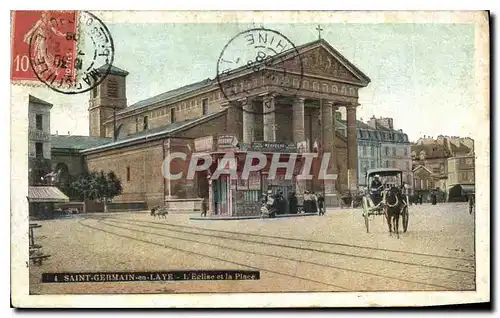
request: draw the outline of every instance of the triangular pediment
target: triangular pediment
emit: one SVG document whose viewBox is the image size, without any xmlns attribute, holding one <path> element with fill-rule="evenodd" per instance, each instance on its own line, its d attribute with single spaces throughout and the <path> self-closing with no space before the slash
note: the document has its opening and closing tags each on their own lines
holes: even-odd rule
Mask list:
<svg viewBox="0 0 500 318">
<path fill-rule="evenodd" d="M 413 168 L 413 173 L 417 176 L 421 177 L 425 177 L 431 175 L 432 173 L 429 169 L 424 166 L 420 165 L 419 166 L 414 169 Z"/>
<path fill-rule="evenodd" d="M 316 75 L 329 78 L 333 80 L 346 81 L 362 86 L 366 86 L 371 80 L 354 65 L 350 62 L 324 40 L 320 40 L 309 44 L 306 44 L 289 53 L 277 62 L 277 66 L 283 69 L 296 72 L 303 72 L 304 76 L 311 75 Z"/>
</svg>

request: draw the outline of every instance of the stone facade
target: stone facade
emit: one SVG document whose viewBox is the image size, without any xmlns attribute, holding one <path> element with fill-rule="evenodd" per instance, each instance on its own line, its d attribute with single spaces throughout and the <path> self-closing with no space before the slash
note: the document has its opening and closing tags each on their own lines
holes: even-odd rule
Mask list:
<svg viewBox="0 0 500 318">
<path fill-rule="evenodd" d="M 28 133 L 28 155 L 29 185 L 44 184 L 43 177 L 50 172 L 51 146 L 50 123 L 50 111 L 53 105 L 30 95 L 29 98 L 29 105 L 28 120 L 29 124 Z"/>
<path fill-rule="evenodd" d="M 101 84 L 96 87 L 90 92 L 89 109 L 89 135 L 95 137 L 113 137 L 112 133 L 113 129 L 112 129 L 114 121 L 110 124 L 111 129 L 105 126 L 105 123 L 108 118 L 113 118 L 115 113 L 126 108 L 127 104 L 126 93 L 126 77 L 129 73 L 115 67 L 111 67 L 111 70 Z"/>
<path fill-rule="evenodd" d="M 411 159 L 410 143 L 406 134 L 401 130 L 395 130 L 393 124 L 393 118 L 377 118 L 373 117 L 366 123 L 357 120 L 357 166 L 359 185 L 360 188 L 367 187 L 364 183 L 365 177 L 365 173 L 368 169 L 381 168 L 397 168 L 403 170 L 403 181 L 410 186 L 410 192 L 413 185 L 413 177 Z M 346 135 L 346 121 L 341 119 L 343 114 L 337 114 L 339 130 L 342 134 Z"/>
<path fill-rule="evenodd" d="M 426 168 L 431 174 L 429 182 L 434 189 L 437 188 L 448 193 L 453 186 L 462 184 L 467 185 L 474 184 L 474 141 L 470 138 L 465 138 L 454 136 L 445 136 L 441 135 L 436 138 L 425 136 L 421 138 L 416 142 L 411 145 L 412 155 L 412 162 L 414 169 L 422 166 Z M 418 178 L 415 182 L 421 182 Z"/>
<path fill-rule="evenodd" d="M 209 135 L 225 131 L 226 115 L 224 111 L 219 114 L 213 114 L 211 119 L 199 124 L 193 124 L 191 128 L 179 129 L 175 138 L 163 137 L 153 141 L 147 141 L 147 139 L 135 145 L 128 143 L 110 143 L 111 147 L 104 145 L 105 149 L 101 150 L 97 147 L 88 149 L 83 152 L 86 158 L 86 163 L 89 171 L 114 171 L 123 184 L 123 194 L 114 198 L 113 202 L 147 202 L 151 206 L 163 203 L 166 197 L 180 197 L 177 192 L 180 188 L 184 188 L 186 197 L 197 197 L 198 193 L 192 181 L 180 180 L 168 180 L 163 177 L 163 161 L 170 153 L 181 152 L 190 155 L 194 148 L 193 139 L 200 135 Z M 187 160 L 172 160 L 170 167 L 172 173 L 185 172 Z"/>
<path fill-rule="evenodd" d="M 87 163 L 89 171 L 114 171 L 117 176 L 122 182 L 123 190 L 123 194 L 113 199 L 114 202 L 145 202 L 158 203 L 163 201 L 164 193 L 164 180 L 161 169 L 164 156 L 163 149 L 163 141 L 157 141 L 144 143 L 136 146 L 130 146 L 124 151 L 120 149 L 113 149 L 97 155 L 91 154 L 87 156 Z"/>
<path fill-rule="evenodd" d="M 462 155 L 464 156 L 459 156 L 448 158 L 448 183 L 450 187 L 451 187 L 457 184 L 475 184 L 475 159 L 473 155 Z"/>
<path fill-rule="evenodd" d="M 165 185 L 161 187 L 158 161 L 162 154 L 160 145 L 179 138 L 197 138 L 218 133 L 229 133 L 235 135 L 238 141 L 245 142 L 255 141 L 306 142 L 306 151 L 329 152 L 335 154 L 328 169 L 328 173 L 338 173 L 338 180 L 333 184 L 316 184 L 316 190 L 324 191 L 327 198 L 344 188 L 355 187 L 358 182 L 356 111 L 358 105 L 358 90 L 368 85 L 370 79 L 343 57 L 324 40 L 318 40 L 299 47 L 302 60 L 302 68 L 294 50 L 284 53 L 279 64 L 273 65 L 270 69 L 257 72 L 247 72 L 243 69 L 235 69 L 234 74 L 220 81 L 208 79 L 156 96 L 127 107 L 123 89 L 118 89 L 113 100 L 105 88 L 98 88 L 96 95 L 91 95 L 89 112 L 91 134 L 95 136 L 117 136 L 117 141 L 104 146 L 83 151 L 90 170 L 104 170 L 116 167 L 129 167 L 133 177 L 118 200 L 144 200 L 150 203 L 161 199 L 163 194 L 167 197 L 173 188 Z M 347 108 L 346 136 L 336 132 L 335 111 L 340 108 Z M 117 72 L 109 78 L 124 86 L 127 72 L 115 68 Z M 242 108 L 275 110 L 262 115 L 243 113 Z M 185 139 L 184 145 L 190 145 L 189 139 Z M 267 76 L 268 72 L 274 72 L 275 76 Z M 225 90 L 233 92 L 230 98 Z M 299 67 L 303 75 L 295 72 Z M 105 80 L 100 86 L 109 85 Z M 286 72 L 275 71 L 284 68 Z M 347 177 L 347 170 L 352 174 Z"/>
<path fill-rule="evenodd" d="M 437 185 L 437 179 L 434 178 L 432 172 L 424 166 L 420 165 L 413 170 L 414 176 L 414 182 L 413 186 L 415 191 L 427 191 L 431 190 L 436 189 Z"/>
</svg>

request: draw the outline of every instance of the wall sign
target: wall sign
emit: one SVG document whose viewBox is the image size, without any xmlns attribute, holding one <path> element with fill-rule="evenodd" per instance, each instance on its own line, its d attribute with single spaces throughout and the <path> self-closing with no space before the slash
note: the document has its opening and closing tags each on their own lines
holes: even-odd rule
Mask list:
<svg viewBox="0 0 500 318">
<path fill-rule="evenodd" d="M 34 129 L 30 129 L 29 132 L 29 138 L 30 140 L 43 141 L 49 141 L 50 139 L 50 134 L 47 133 L 43 131 Z"/>
<path fill-rule="evenodd" d="M 254 142 L 242 144 L 240 146 L 240 150 L 247 151 L 272 152 L 291 153 L 297 152 L 297 145 L 293 143 L 274 142 L 262 141 L 254 141 Z"/>
<path fill-rule="evenodd" d="M 238 142 L 236 137 L 232 135 L 219 135 L 217 138 L 217 149 L 221 149 L 234 148 L 238 145 Z"/>
<path fill-rule="evenodd" d="M 205 136 L 207 137 L 203 137 L 195 139 L 194 143 L 195 151 L 198 152 L 208 152 L 213 151 L 214 140 L 213 136 Z"/>
</svg>

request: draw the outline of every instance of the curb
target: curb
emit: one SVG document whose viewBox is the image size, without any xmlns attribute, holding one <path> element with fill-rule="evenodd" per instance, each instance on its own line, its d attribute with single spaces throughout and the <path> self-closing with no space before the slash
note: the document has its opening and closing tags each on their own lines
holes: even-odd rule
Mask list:
<svg viewBox="0 0 500 318">
<path fill-rule="evenodd" d="M 238 220 L 257 219 L 270 219 L 268 218 L 262 218 L 259 216 L 235 216 L 233 217 L 229 216 L 225 216 L 223 217 L 190 217 L 190 220 L 204 220 L 202 221 L 209 220 Z M 280 218 L 297 217 L 301 217 L 318 215 L 318 213 L 302 213 L 298 214 L 288 214 L 276 215 L 275 219 L 276 218 Z"/>
</svg>

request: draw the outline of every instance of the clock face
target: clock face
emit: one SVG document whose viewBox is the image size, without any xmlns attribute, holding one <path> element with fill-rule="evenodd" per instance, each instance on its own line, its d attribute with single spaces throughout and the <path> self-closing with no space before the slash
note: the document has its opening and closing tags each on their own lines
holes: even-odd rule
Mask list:
<svg viewBox="0 0 500 318">
<path fill-rule="evenodd" d="M 301 59 L 293 43 L 286 37 L 277 31 L 263 28 L 257 28 L 241 32 L 229 41 L 223 49 L 217 63 L 217 78 L 219 86 L 224 97 L 233 107 L 238 107 L 245 112 L 261 114 L 274 112 L 273 104 L 265 99 L 262 107 L 254 108 L 250 101 L 255 96 L 274 92 L 264 87 L 278 87 L 288 95 L 294 95 L 301 86 L 303 70 Z M 292 75 L 287 72 L 285 60 L 293 59 L 297 61 L 299 72 L 295 71 L 295 81 L 292 80 Z"/>
</svg>

